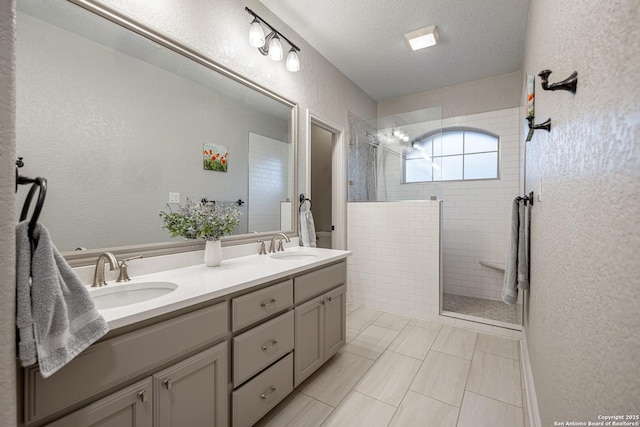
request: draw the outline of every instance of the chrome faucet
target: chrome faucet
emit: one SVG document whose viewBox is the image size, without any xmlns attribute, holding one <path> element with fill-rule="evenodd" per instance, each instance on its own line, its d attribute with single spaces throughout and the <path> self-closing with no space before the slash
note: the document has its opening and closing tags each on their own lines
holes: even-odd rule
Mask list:
<svg viewBox="0 0 640 427">
<path fill-rule="evenodd" d="M 118 263 L 116 257 L 110 252 L 104 252 L 99 255 L 97 259 L 95 269 L 93 282 L 91 286 L 94 287 L 99 287 L 107 285 L 104 274 L 105 272 L 105 261 L 108 261 L 110 266 L 110 271 L 114 270 L 118 268 Z"/>
<path fill-rule="evenodd" d="M 289 238 L 286 234 L 282 233 L 275 233 L 271 240 L 269 253 L 276 253 L 276 248 L 275 246 L 276 240 L 280 239 L 279 242 L 278 251 L 284 251 L 283 240 L 282 242 L 283 238 L 286 242 L 290 242 Z"/>
</svg>

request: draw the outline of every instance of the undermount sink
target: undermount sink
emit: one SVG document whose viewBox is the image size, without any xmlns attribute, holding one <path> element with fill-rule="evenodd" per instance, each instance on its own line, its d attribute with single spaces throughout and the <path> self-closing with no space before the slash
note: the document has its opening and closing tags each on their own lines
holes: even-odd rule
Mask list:
<svg viewBox="0 0 640 427">
<path fill-rule="evenodd" d="M 277 253 L 270 256 L 275 259 L 286 260 L 300 260 L 312 258 L 319 256 L 316 254 L 300 252 L 285 252 L 281 253 Z"/>
<path fill-rule="evenodd" d="M 177 289 L 178 285 L 171 282 L 141 282 L 122 285 L 107 286 L 90 292 L 91 297 L 93 298 L 96 309 L 100 310 L 124 306 L 150 300 L 167 294 Z"/>
</svg>

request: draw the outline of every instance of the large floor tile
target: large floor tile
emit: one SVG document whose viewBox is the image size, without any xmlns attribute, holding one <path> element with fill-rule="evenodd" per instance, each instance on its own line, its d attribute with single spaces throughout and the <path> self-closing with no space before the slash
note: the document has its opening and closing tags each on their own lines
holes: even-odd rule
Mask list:
<svg viewBox="0 0 640 427">
<path fill-rule="evenodd" d="M 442 327 L 442 325 L 438 323 L 427 320 L 421 319 L 411 319 L 409 323 L 410 326 L 415 326 L 427 329 L 432 329 L 439 332 Z"/>
<path fill-rule="evenodd" d="M 322 426 L 325 427 L 386 427 L 393 416 L 396 408 L 392 406 L 357 392 L 351 392 L 337 408 L 332 413 Z"/>
<path fill-rule="evenodd" d="M 475 351 L 471 365 L 471 368 L 467 385 L 467 390 L 489 397 L 496 399 L 509 404 L 522 407 L 520 372 L 519 362 L 516 360 L 483 352 Z"/>
<path fill-rule="evenodd" d="M 346 328 L 346 343 L 348 343 L 354 339 L 360 332 L 360 331 L 348 328 Z"/>
<path fill-rule="evenodd" d="M 354 388 L 354 390 L 396 407 L 399 405 L 413 380 L 420 367 L 422 362 L 414 358 L 387 351 L 383 353 L 376 362 L 361 379 Z"/>
<path fill-rule="evenodd" d="M 383 313 L 377 310 L 365 307 L 358 307 L 346 316 L 346 324 L 347 328 L 353 329 L 361 331 L 365 329 L 379 317 Z"/>
<path fill-rule="evenodd" d="M 438 330 L 432 329 L 427 329 L 416 326 L 406 326 L 391 344 L 388 348 L 388 350 L 401 354 L 423 360 L 427 354 L 438 334 Z"/>
<path fill-rule="evenodd" d="M 440 331 L 432 347 L 433 350 L 470 360 L 473 355 L 476 339 L 478 334 L 474 332 L 463 329 L 448 326 L 444 326 Z"/>
<path fill-rule="evenodd" d="M 390 343 L 395 339 L 399 332 L 389 329 L 373 325 L 370 325 L 348 344 L 344 347 L 343 351 L 352 353 L 375 360 L 382 354 Z"/>
<path fill-rule="evenodd" d="M 371 324 L 399 331 L 403 329 L 411 319 L 406 317 L 390 313 L 383 313 Z"/>
<path fill-rule="evenodd" d="M 304 394 L 295 391 L 257 423 L 255 427 L 319 427 L 329 415 L 332 412 L 333 408 L 323 403 Z"/>
<path fill-rule="evenodd" d="M 511 405 L 483 396 L 467 391 L 464 396 L 457 427 L 523 427 L 523 413 L 521 408 Z"/>
<path fill-rule="evenodd" d="M 347 303 L 346 306 L 346 313 L 347 315 L 356 310 L 360 306 L 353 304 Z"/>
<path fill-rule="evenodd" d="M 339 352 L 328 362 L 315 373 L 299 386 L 297 390 L 305 394 L 333 407 L 337 406 L 343 398 L 347 395 L 368 369 L 372 366 L 374 362 L 367 358 L 346 352 Z"/>
<path fill-rule="evenodd" d="M 459 408 L 411 391 L 408 391 L 401 403 L 388 427 L 423 427 L 427 426 L 440 427 L 455 427 L 459 412 Z"/>
<path fill-rule="evenodd" d="M 461 358 L 442 353 L 436 352 L 432 350 L 428 354 L 410 387 L 411 390 L 425 395 L 455 406 L 460 407 L 471 362 Z"/>
<path fill-rule="evenodd" d="M 475 350 L 493 354 L 518 360 L 519 358 L 519 341 L 517 340 L 500 337 L 492 335 L 483 334 L 479 334 L 478 337 Z"/>
</svg>

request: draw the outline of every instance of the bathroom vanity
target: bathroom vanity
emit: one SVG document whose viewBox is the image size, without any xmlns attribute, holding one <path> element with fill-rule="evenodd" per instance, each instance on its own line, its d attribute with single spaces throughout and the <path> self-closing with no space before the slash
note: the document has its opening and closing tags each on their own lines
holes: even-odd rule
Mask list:
<svg viewBox="0 0 640 427">
<path fill-rule="evenodd" d="M 82 426 L 97 423 L 106 426 L 251 426 L 274 407 L 345 344 L 346 292 L 346 251 L 301 248 L 286 251 L 287 257 L 279 259 L 274 256 L 249 256 L 227 260 L 218 268 L 208 268 L 200 265 L 147 275 L 130 282 L 169 281 L 178 284 L 176 291 L 147 301 L 100 311 L 111 327 L 109 334 L 86 350 L 48 379 L 42 379 L 37 365 L 22 369 L 22 426 Z"/>
</svg>

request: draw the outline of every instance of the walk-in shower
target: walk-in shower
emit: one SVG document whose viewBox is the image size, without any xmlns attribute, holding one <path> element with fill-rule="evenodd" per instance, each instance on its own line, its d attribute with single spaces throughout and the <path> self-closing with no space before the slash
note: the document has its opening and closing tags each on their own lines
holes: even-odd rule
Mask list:
<svg viewBox="0 0 640 427">
<path fill-rule="evenodd" d="M 440 201 L 440 265 L 439 272 L 440 292 L 437 296 L 441 314 L 504 327 L 517 327 L 520 323 L 520 305 L 506 305 L 501 298 L 511 201 L 520 191 L 519 107 L 465 116 L 442 118 L 442 108 L 433 108 L 365 121 L 350 115 L 348 202 Z M 394 217 L 380 223 L 382 248 L 388 238 L 381 233 L 392 233 Z M 366 221 L 366 208 L 358 207 L 359 215 Z M 393 251 L 382 250 L 381 256 L 393 256 Z M 414 224 L 419 225 L 423 218 L 415 217 Z M 430 261 L 416 258 L 416 264 Z M 398 280 L 402 280 L 403 272 L 398 272 Z M 361 295 L 361 300 L 366 301 L 367 295 Z M 401 238 L 392 244 L 402 244 Z M 408 295 L 407 299 L 422 297 Z M 393 279 L 389 283 L 393 289 Z"/>
</svg>

